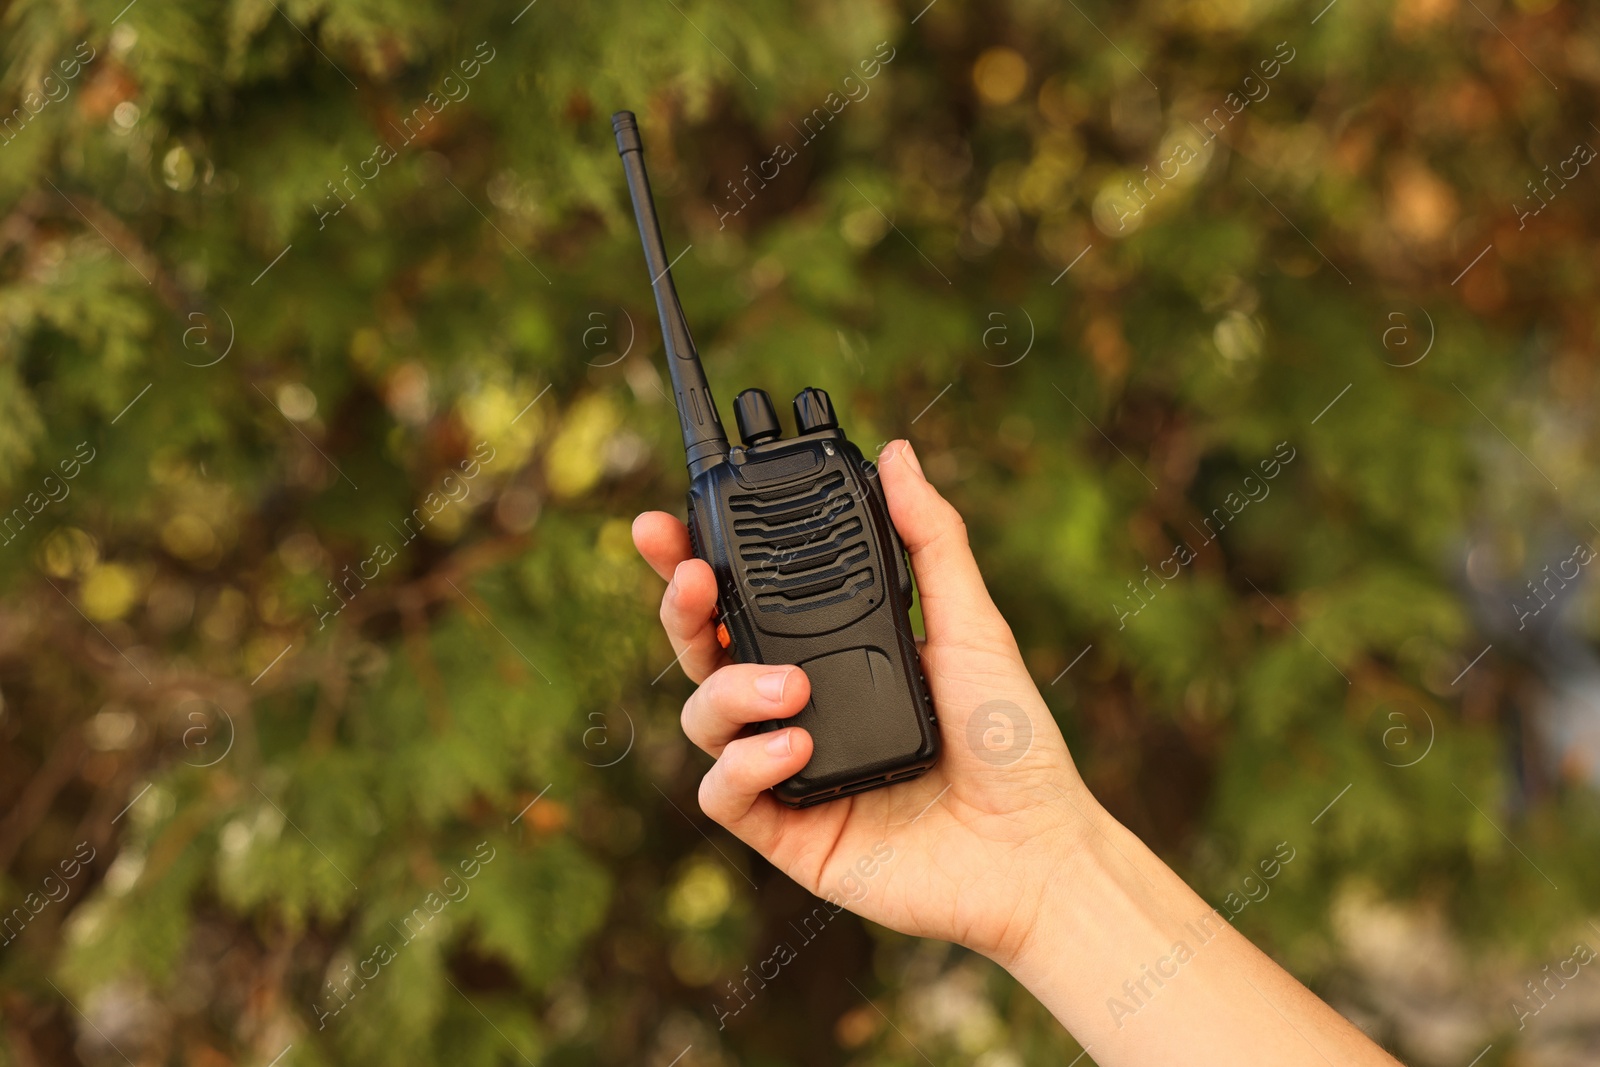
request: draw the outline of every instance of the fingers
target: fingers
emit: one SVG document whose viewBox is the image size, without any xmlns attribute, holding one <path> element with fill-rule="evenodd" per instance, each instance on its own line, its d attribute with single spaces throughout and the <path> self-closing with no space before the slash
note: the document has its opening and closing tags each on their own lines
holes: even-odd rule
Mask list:
<svg viewBox="0 0 1600 1067">
<path fill-rule="evenodd" d="M 735 740 L 728 743 L 716 763 L 702 780 L 699 792 L 699 803 L 706 814 L 762 853 L 770 851 L 787 810 L 764 792 L 798 772 L 810 758 L 813 746 L 809 734 L 801 728 L 787 727 L 781 730 Z"/>
<path fill-rule="evenodd" d="M 697 683 L 728 662 L 729 658 L 716 640 L 712 614 L 717 598 L 716 582 L 711 568 L 703 561 L 692 557 L 687 531 L 683 523 L 664 512 L 646 512 L 637 518 L 632 526 L 635 544 L 643 557 L 669 584 L 663 596 L 660 616 L 679 663 L 688 677 Z"/>
<path fill-rule="evenodd" d="M 692 742 L 714 757 L 718 757 L 748 724 L 792 716 L 801 710 L 810 698 L 809 682 L 804 672 L 796 667 L 753 664 L 731 664 L 716 671 L 690 696 L 683 709 L 682 720 L 684 731 Z"/>
<path fill-rule="evenodd" d="M 685 674 L 696 683 L 702 682 L 715 671 L 730 661 L 716 637 L 713 613 L 717 597 L 716 582 L 710 566 L 701 559 L 691 558 L 679 563 L 662 600 L 660 618 Z"/>
<path fill-rule="evenodd" d="M 632 526 L 633 539 L 638 550 L 660 577 L 670 580 L 678 564 L 692 556 L 690 541 L 685 524 L 666 512 L 655 511 L 639 514 Z"/>
<path fill-rule="evenodd" d="M 962 641 L 973 636 L 994 637 L 1011 641 L 1009 628 L 990 597 L 968 543 L 966 527 L 959 513 L 927 481 L 909 441 L 892 441 L 879 457 L 878 466 L 891 517 L 910 556 L 929 640 L 941 642 Z"/>
</svg>

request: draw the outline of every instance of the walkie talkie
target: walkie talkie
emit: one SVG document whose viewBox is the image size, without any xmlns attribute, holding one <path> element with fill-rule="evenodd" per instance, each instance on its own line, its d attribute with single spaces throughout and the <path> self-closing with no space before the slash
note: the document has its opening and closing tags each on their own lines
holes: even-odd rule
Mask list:
<svg viewBox="0 0 1600 1067">
<path fill-rule="evenodd" d="M 876 467 L 842 433 L 827 393 L 807 387 L 793 401 L 798 434 L 785 440 L 770 395 L 759 389 L 744 390 L 735 400 L 735 417 L 744 447 L 730 448 L 675 290 L 646 171 L 635 115 L 621 110 L 612 120 L 650 275 L 690 474 L 687 523 L 694 554 L 711 565 L 718 584 L 718 640 L 738 662 L 798 664 L 811 682 L 811 700 L 794 718 L 761 724 L 765 731 L 792 724 L 807 729 L 815 751 L 803 770 L 773 789 L 782 802 L 799 808 L 917 777 L 936 763 L 940 736 L 909 620 L 913 584 L 907 558 L 891 521 Z"/>
</svg>

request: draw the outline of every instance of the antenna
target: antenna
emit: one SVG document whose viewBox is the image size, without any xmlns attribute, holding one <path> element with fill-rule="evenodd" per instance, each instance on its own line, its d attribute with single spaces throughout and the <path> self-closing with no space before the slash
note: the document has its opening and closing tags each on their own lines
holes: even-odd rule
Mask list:
<svg viewBox="0 0 1600 1067">
<path fill-rule="evenodd" d="M 727 456 L 729 445 L 675 289 L 643 159 L 642 145 L 634 113 L 621 110 L 613 115 L 613 126 L 634 209 L 655 298 L 691 477 L 704 471 Z"/>
</svg>

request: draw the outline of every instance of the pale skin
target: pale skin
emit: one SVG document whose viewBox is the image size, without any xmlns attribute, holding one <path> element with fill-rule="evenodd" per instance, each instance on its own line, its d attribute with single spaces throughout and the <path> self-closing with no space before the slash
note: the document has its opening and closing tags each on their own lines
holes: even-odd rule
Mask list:
<svg viewBox="0 0 1600 1067">
<path fill-rule="evenodd" d="M 815 895 L 849 901 L 850 911 L 900 932 L 959 943 L 996 961 L 1031 990 L 1101 1067 L 1231 1066 L 1243 1062 L 1312 1066 L 1395 1065 L 1396 1061 L 1237 932 L 1091 796 L 979 573 L 960 515 L 930 484 L 907 441 L 886 446 L 878 464 L 892 519 L 912 559 L 927 637 L 920 649 L 943 737 L 941 762 L 920 779 L 796 811 L 781 804 L 767 791 L 807 763 L 813 741 L 800 727 L 751 735 L 751 724 L 794 716 L 809 700 L 809 682 L 798 667 L 734 663 L 715 640 L 715 583 L 709 564 L 692 557 L 684 523 L 661 511 L 639 515 L 632 532 L 640 553 L 669 584 L 661 605 L 661 620 L 684 669 L 698 687 L 683 707 L 682 722 L 687 737 L 716 760 L 698 790 L 703 811 Z M 1031 744 L 1015 762 L 995 761 L 968 741 L 967 722 L 975 709 L 997 699 L 1011 702 L 1031 723 Z M 886 843 L 894 858 L 873 866 L 860 899 L 861 859 L 882 855 Z"/>
</svg>

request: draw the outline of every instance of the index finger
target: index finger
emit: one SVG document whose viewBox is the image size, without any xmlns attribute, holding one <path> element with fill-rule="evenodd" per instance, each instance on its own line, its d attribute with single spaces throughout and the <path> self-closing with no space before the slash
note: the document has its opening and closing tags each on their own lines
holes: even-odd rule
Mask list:
<svg viewBox="0 0 1600 1067">
<path fill-rule="evenodd" d="M 633 522 L 632 531 L 635 544 L 643 557 L 661 578 L 670 581 L 679 563 L 691 557 L 692 551 L 686 526 L 670 514 L 659 511 L 641 513 Z"/>
<path fill-rule="evenodd" d="M 661 605 L 661 619 L 669 640 L 686 675 L 697 684 L 731 660 L 718 640 L 714 611 L 717 597 L 716 582 L 709 565 L 692 556 L 687 530 L 682 522 L 664 512 L 646 512 L 636 519 L 633 528 L 634 540 L 641 554 L 658 574 L 670 582 Z"/>
</svg>

